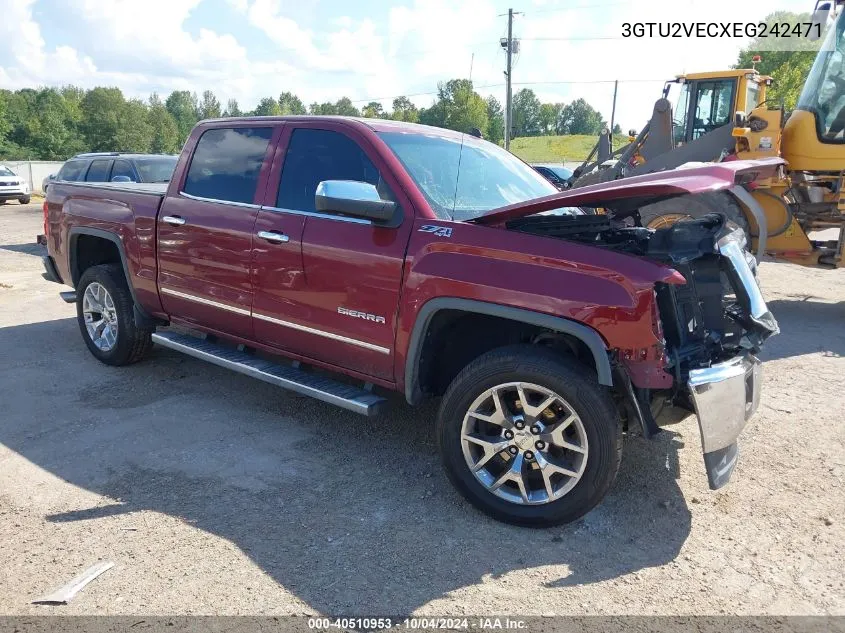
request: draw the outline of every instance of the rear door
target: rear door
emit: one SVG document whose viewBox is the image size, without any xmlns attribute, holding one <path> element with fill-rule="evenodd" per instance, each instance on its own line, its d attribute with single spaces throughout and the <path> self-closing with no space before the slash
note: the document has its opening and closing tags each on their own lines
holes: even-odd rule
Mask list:
<svg viewBox="0 0 845 633">
<path fill-rule="evenodd" d="M 276 203 L 268 211 L 287 223 L 292 236 L 302 225 L 301 256 L 302 273 L 297 273 L 294 258 L 295 248 L 257 251 L 255 261 L 258 273 L 253 313 L 256 338 L 295 353 L 369 376 L 392 380 L 394 339 L 405 253 L 412 225 L 413 209 L 391 172 L 381 167 L 381 159 L 367 136 L 341 123 L 302 123 L 288 125 L 284 137 L 284 160 L 279 178 L 270 180 L 267 191 Z M 380 226 L 368 220 L 315 211 L 316 186 L 323 180 L 350 180 L 367 182 L 376 186 L 383 199 L 393 199 L 399 205 L 395 221 L 388 226 Z M 279 267 L 290 274 L 281 275 L 273 269 L 273 252 L 287 263 Z"/>
<path fill-rule="evenodd" d="M 242 122 L 223 128 L 209 128 L 201 134 L 177 195 L 165 197 L 157 224 L 158 246 L 158 283 L 164 309 L 171 317 L 227 334 L 248 339 L 252 337 L 251 312 L 253 292 L 250 268 L 254 229 L 266 179 L 272 160 L 275 137 L 281 128 L 279 124 L 261 124 Z"/>
</svg>

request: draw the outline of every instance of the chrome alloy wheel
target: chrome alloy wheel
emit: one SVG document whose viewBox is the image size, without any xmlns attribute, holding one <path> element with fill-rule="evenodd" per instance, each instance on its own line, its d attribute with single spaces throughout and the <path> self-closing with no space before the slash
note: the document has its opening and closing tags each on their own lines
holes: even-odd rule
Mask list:
<svg viewBox="0 0 845 633">
<path fill-rule="evenodd" d="M 524 505 L 540 505 L 560 499 L 577 484 L 584 472 L 588 456 L 588 442 L 583 423 L 573 408 L 561 396 L 542 386 L 523 382 L 514 382 L 498 385 L 483 392 L 470 406 L 464 418 L 461 431 L 462 450 L 466 463 L 478 481 L 492 493 L 509 502 Z"/>
<path fill-rule="evenodd" d="M 117 342 L 118 328 L 118 323 L 116 311 L 112 297 L 101 283 L 94 282 L 88 285 L 83 296 L 82 310 L 87 331 L 91 340 L 99 350 L 107 352 L 113 349 Z"/>
</svg>

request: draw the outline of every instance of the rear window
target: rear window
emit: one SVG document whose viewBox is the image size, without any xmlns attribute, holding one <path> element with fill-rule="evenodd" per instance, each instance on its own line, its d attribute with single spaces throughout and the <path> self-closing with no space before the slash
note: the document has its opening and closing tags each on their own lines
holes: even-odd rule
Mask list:
<svg viewBox="0 0 845 633">
<path fill-rule="evenodd" d="M 161 156 L 163 157 L 143 158 L 136 159 L 135 163 L 142 182 L 149 183 L 165 183 L 169 182 L 175 169 L 178 158 L 175 156 Z"/>
<path fill-rule="evenodd" d="M 83 174 L 88 163 L 85 161 L 76 160 L 78 161 L 70 161 L 65 163 L 57 176 L 57 180 L 72 181 L 76 181 L 81 180 Z"/>
<path fill-rule="evenodd" d="M 259 173 L 265 157 L 273 129 L 267 126 L 258 128 L 225 128 L 208 130 L 200 138 L 192 159 L 183 190 L 187 194 L 208 199 L 244 203 L 250 203 L 254 201 Z"/>
<path fill-rule="evenodd" d="M 86 176 L 86 182 L 107 182 L 109 173 L 113 161 L 109 160 L 101 160 L 93 160 Z"/>
</svg>

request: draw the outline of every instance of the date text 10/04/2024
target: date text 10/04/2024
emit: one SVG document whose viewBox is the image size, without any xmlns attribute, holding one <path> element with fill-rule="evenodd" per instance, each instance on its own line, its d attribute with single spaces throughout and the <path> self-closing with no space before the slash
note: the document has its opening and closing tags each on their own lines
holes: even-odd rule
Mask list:
<svg viewBox="0 0 845 633">
<path fill-rule="evenodd" d="M 344 630 L 350 629 L 369 630 L 404 629 L 411 630 L 526 630 L 526 621 L 507 617 L 471 617 L 449 618 L 436 617 L 402 618 L 368 617 L 309 618 L 308 624 L 309 628 L 317 630 L 329 630 L 333 629 Z"/>
</svg>

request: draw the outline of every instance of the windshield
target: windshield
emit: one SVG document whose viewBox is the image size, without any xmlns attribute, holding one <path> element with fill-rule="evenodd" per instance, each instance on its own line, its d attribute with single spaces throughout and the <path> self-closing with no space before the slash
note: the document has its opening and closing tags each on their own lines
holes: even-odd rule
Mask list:
<svg viewBox="0 0 845 633">
<path fill-rule="evenodd" d="M 464 134 L 462 139 L 441 137 L 414 133 L 382 132 L 380 136 L 396 155 L 427 199 L 436 215 L 443 219 L 467 220 L 476 218 L 494 209 L 540 197 L 557 193 L 558 189 L 528 165 L 496 145 Z"/>
<path fill-rule="evenodd" d="M 162 183 L 169 182 L 176 165 L 178 157 L 174 156 L 163 156 L 161 157 L 136 159 L 135 163 L 140 176 L 141 181 L 145 183 Z"/>
<path fill-rule="evenodd" d="M 569 169 L 562 166 L 550 165 L 544 165 L 545 168 L 549 170 L 562 180 L 567 180 L 571 176 L 573 172 Z"/>
<path fill-rule="evenodd" d="M 813 64 L 797 104 L 798 109 L 810 111 L 815 114 L 820 140 L 843 142 L 843 129 L 845 129 L 845 41 L 843 41 L 843 30 L 845 30 L 845 10 L 838 18 L 834 28 L 829 29 L 824 42 Z"/>
<path fill-rule="evenodd" d="M 0 166 L 0 176 L 15 176 L 15 173 L 13 172 L 9 169 L 4 166 Z"/>
</svg>

